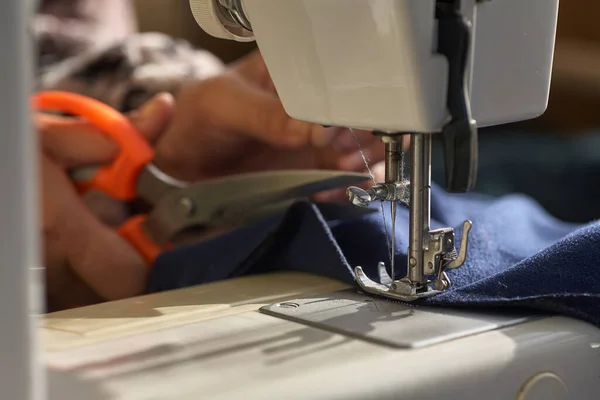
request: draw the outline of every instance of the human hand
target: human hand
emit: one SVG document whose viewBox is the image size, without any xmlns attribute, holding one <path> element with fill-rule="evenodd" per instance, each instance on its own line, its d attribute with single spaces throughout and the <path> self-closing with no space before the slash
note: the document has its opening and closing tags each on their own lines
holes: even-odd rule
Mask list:
<svg viewBox="0 0 600 400">
<path fill-rule="evenodd" d="M 360 172 L 365 170 L 364 161 L 356 146 L 358 142 L 371 166 L 384 159 L 384 147 L 378 138 L 366 131 L 355 131 L 356 139 L 348 129 L 324 128 L 319 125 L 294 120 L 286 114 L 274 88 L 261 55 L 256 51 L 228 68 L 223 74 L 206 80 L 189 82 L 182 87 L 176 99 L 176 107 L 171 124 L 157 145 L 156 163 L 163 171 L 176 178 L 189 181 L 195 181 L 237 173 L 281 169 L 337 169 Z M 339 192 L 322 194 L 319 200 L 331 200 L 346 196 Z M 382 169 L 376 168 L 375 173 Z"/>
<path fill-rule="evenodd" d="M 46 294 L 49 311 L 57 310 L 92 304 L 105 300 L 112 300 L 129 297 L 141 293 L 145 286 L 147 266 L 135 250 L 116 233 L 115 229 L 127 216 L 127 211 L 122 204 L 94 193 L 82 199 L 68 176 L 68 169 L 110 163 L 119 150 L 116 144 L 85 121 L 45 114 L 36 114 L 35 121 L 40 141 L 42 212 L 43 217 L 41 229 L 43 234 L 46 278 Z M 131 120 L 141 133 L 152 143 L 156 141 L 170 119 L 173 103 L 172 98 L 167 95 L 158 95 L 137 112 L 131 115 Z"/>
</svg>

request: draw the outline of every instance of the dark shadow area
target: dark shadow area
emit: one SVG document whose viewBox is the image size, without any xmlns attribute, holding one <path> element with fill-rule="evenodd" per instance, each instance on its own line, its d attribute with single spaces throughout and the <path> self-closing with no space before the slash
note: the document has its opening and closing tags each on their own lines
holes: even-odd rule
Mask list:
<svg viewBox="0 0 600 400">
<path fill-rule="evenodd" d="M 515 193 L 523 193 L 533 198 L 555 217 L 568 222 L 588 222 L 600 218 L 600 187 L 597 183 L 600 175 L 600 133 L 592 132 L 574 135 L 551 133 L 531 129 L 523 130 L 511 125 L 482 129 L 479 136 L 479 168 L 477 185 L 475 191 L 496 196 L 500 196 Z M 444 187 L 443 151 L 440 144 L 436 139 L 432 169 L 433 181 Z"/>
<path fill-rule="evenodd" d="M 190 363 L 202 363 L 217 358 L 225 357 L 258 348 L 262 348 L 261 352 L 265 355 L 267 364 L 279 364 L 339 346 L 354 339 L 341 337 L 337 341 L 334 337 L 334 333 L 305 327 L 301 325 L 289 332 L 272 335 L 267 332 L 274 327 L 272 325 L 258 327 L 252 327 L 246 330 L 234 332 L 216 339 L 202 340 L 184 343 L 171 342 L 157 345 L 142 351 L 136 351 L 102 361 L 85 364 L 77 368 L 78 373 L 92 372 L 102 370 L 103 380 L 109 379 L 114 376 L 124 379 L 138 375 L 165 370 L 172 367 L 182 367 Z M 113 341 L 100 344 L 97 351 L 101 351 L 102 347 L 112 345 L 119 346 L 118 339 Z M 230 346 L 222 346 L 223 341 L 237 337 Z M 266 338 L 260 339 L 244 339 L 258 334 Z M 171 329 L 185 329 L 181 327 Z M 109 369 L 115 368 L 114 372 Z"/>
</svg>

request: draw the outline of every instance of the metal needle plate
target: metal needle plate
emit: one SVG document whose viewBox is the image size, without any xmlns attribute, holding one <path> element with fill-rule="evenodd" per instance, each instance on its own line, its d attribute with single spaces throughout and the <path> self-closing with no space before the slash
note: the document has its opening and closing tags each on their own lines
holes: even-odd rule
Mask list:
<svg viewBox="0 0 600 400">
<path fill-rule="evenodd" d="M 266 306 L 259 309 L 262 313 L 325 330 L 395 348 L 417 348 L 429 346 L 468 336 L 518 324 L 540 317 L 534 315 L 518 313 L 476 312 L 443 308 L 420 307 L 371 298 L 351 290 L 346 290 L 322 295 L 314 296 Z"/>
</svg>

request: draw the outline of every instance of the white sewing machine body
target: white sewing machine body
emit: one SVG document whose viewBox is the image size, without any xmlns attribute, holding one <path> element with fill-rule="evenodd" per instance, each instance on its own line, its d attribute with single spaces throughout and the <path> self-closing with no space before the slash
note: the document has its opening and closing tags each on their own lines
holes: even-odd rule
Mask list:
<svg viewBox="0 0 600 400">
<path fill-rule="evenodd" d="M 438 32 L 435 14 L 436 0 L 243 0 L 242 5 L 251 24 L 252 32 L 237 30 L 230 31 L 210 21 L 219 12 L 207 8 L 204 0 L 191 0 L 192 9 L 199 23 L 207 32 L 219 37 L 243 41 L 256 40 L 287 113 L 294 118 L 326 125 L 359 128 L 389 132 L 439 132 L 448 119 L 446 103 L 447 94 L 448 60 L 437 52 Z M 469 64 L 472 78 L 471 100 L 473 116 L 479 127 L 530 119 L 541 115 L 546 109 L 550 85 L 559 0 L 497 0 L 476 4 L 476 0 L 462 0 L 461 8 L 473 31 Z"/>
<path fill-rule="evenodd" d="M 141 400 L 156 399 L 271 399 L 352 400 L 374 399 L 391 400 L 595 400 L 600 390 L 600 330 L 589 324 L 563 317 L 535 317 L 503 328 L 487 329 L 472 322 L 493 319 L 492 314 L 467 312 L 461 315 L 452 310 L 415 309 L 357 294 L 343 285 L 323 278 L 289 273 L 244 278 L 52 314 L 45 320 L 46 364 L 50 367 L 51 400 L 112 399 Z M 313 320 L 308 324 L 296 321 L 293 314 L 298 314 Z M 471 332 L 462 338 L 455 335 L 457 326 Z M 278 308 L 288 315 L 284 319 L 274 315 Z M 258 307 L 273 302 L 277 303 L 258 312 Z M 327 329 L 326 324 L 337 325 L 337 329 Z M 430 337 L 421 341 L 424 332 Z"/>
</svg>

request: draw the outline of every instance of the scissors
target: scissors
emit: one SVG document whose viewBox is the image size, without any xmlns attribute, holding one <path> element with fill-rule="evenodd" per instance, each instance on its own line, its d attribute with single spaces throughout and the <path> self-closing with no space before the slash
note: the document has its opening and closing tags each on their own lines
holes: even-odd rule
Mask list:
<svg viewBox="0 0 600 400">
<path fill-rule="evenodd" d="M 142 257 L 150 267 L 162 251 L 172 248 L 172 241 L 175 236 L 189 229 L 207 230 L 229 228 L 254 221 L 284 211 L 293 203 L 323 191 L 349 186 L 369 179 L 369 174 L 320 170 L 294 170 L 247 173 L 193 183 L 178 180 L 161 171 L 154 163 L 154 151 L 151 145 L 125 115 L 99 101 L 74 93 L 58 91 L 48 91 L 35 94 L 33 98 L 33 108 L 39 111 L 61 112 L 85 119 L 117 144 L 121 150 L 112 164 L 75 170 L 71 175 L 80 193 L 92 190 L 100 191 L 115 199 L 127 202 L 141 200 L 150 205 L 150 212 L 132 216 L 118 228 L 118 232 Z"/>
</svg>

